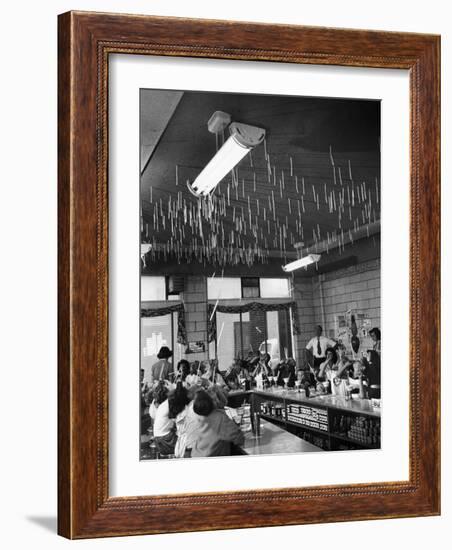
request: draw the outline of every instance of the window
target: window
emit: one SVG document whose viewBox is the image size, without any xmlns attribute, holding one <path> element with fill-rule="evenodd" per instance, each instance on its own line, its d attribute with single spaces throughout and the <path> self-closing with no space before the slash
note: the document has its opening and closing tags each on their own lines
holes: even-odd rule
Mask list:
<svg viewBox="0 0 452 550">
<path fill-rule="evenodd" d="M 178 360 L 182 358 L 185 351 L 185 347 L 177 343 L 178 317 L 178 312 L 152 317 L 141 317 L 141 366 L 145 379 L 153 364 L 158 361 L 157 354 L 162 346 L 167 346 L 174 352 L 171 360 L 175 368 Z M 173 287 L 169 286 L 168 278 L 164 276 L 141 276 L 141 302 L 155 302 L 176 301 L 180 299 L 177 289 L 177 285 L 178 281 L 171 281 Z"/>
<path fill-rule="evenodd" d="M 141 301 L 157 301 L 166 300 L 166 284 L 164 276 L 141 276 Z"/>
<path fill-rule="evenodd" d="M 178 313 L 174 312 L 169 314 L 153 317 L 141 317 L 141 368 L 144 372 L 146 378 L 146 372 L 149 371 L 153 364 L 158 361 L 157 356 L 159 349 L 163 346 L 167 346 L 173 351 L 173 355 L 170 361 L 175 369 L 178 362 L 183 358 L 187 358 L 185 352 L 186 346 L 177 342 L 178 324 Z"/>
<path fill-rule="evenodd" d="M 284 358 L 293 357 L 291 333 L 290 329 L 291 325 L 289 312 L 285 310 L 279 311 L 270 311 L 252 310 L 244 313 L 225 313 L 217 312 L 217 337 L 216 342 L 211 342 L 209 346 L 209 356 L 218 358 L 220 370 L 225 371 L 236 358 L 246 359 L 249 354 L 254 354 L 258 352 L 266 352 L 270 354 L 272 367 Z"/>
<path fill-rule="evenodd" d="M 259 278 L 245 277 L 247 278 L 241 278 L 242 294 L 242 298 L 255 298 L 260 297 L 260 291 Z"/>
<path fill-rule="evenodd" d="M 249 353 L 266 352 L 270 353 L 272 365 L 284 358 L 293 357 L 293 347 L 291 332 L 291 319 L 290 314 L 287 310 L 277 311 L 269 311 L 253 310 L 245 313 L 216 313 L 217 323 L 217 336 L 216 341 L 209 344 L 209 358 L 218 357 L 220 370 L 226 370 L 231 364 L 235 358 L 246 358 Z M 285 278 L 232 277 L 220 278 L 208 278 L 208 300 L 240 300 L 244 303 L 251 302 L 259 298 L 290 298 L 290 288 L 289 279 Z"/>
<path fill-rule="evenodd" d="M 209 300 L 233 299 L 237 299 L 241 298 L 241 280 L 237 277 L 209 277 L 207 280 L 207 292 Z"/>
<path fill-rule="evenodd" d="M 172 314 L 153 317 L 141 317 L 141 368 L 143 372 L 145 382 L 149 380 L 150 373 L 152 365 L 158 361 L 157 354 L 162 346 L 167 346 L 171 349 L 173 336 L 172 329 Z"/>
<path fill-rule="evenodd" d="M 261 298 L 286 298 L 290 297 L 290 287 L 288 278 L 261 278 L 260 281 Z"/>
</svg>

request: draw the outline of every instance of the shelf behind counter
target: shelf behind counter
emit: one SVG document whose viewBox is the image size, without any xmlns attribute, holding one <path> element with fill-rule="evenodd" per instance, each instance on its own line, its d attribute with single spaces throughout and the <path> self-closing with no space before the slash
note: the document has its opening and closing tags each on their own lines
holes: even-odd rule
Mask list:
<svg viewBox="0 0 452 550">
<path fill-rule="evenodd" d="M 259 414 L 262 418 L 276 424 L 306 440 L 319 446 L 326 450 L 373 449 L 379 449 L 381 445 L 380 438 L 380 409 L 372 406 L 371 401 L 358 399 L 346 400 L 342 397 L 329 395 L 310 397 L 308 398 L 295 390 L 285 390 L 281 389 L 263 390 L 252 389 L 248 391 L 230 391 L 230 400 L 237 403 L 241 400 L 249 400 L 251 407 L 251 412 Z"/>
</svg>

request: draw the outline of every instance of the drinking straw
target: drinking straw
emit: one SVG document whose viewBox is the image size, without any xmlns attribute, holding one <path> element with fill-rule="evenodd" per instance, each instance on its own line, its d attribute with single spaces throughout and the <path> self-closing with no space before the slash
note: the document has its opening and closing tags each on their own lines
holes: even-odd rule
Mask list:
<svg viewBox="0 0 452 550">
<path fill-rule="evenodd" d="M 219 333 L 218 339 L 217 346 L 219 346 L 222 334 L 224 328 L 224 324 L 225 324 L 223 321 L 220 331 L 220 335 Z"/>
</svg>

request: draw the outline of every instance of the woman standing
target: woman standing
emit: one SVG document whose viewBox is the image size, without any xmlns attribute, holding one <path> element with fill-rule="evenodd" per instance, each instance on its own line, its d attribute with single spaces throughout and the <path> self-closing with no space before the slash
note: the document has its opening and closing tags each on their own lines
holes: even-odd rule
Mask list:
<svg viewBox="0 0 452 550">
<path fill-rule="evenodd" d="M 166 346 L 162 346 L 159 351 L 157 355 L 158 361 L 152 365 L 151 370 L 151 385 L 158 381 L 165 380 L 170 380 L 173 374 L 173 368 L 172 364 L 168 360 L 173 354 L 171 350 Z"/>
</svg>

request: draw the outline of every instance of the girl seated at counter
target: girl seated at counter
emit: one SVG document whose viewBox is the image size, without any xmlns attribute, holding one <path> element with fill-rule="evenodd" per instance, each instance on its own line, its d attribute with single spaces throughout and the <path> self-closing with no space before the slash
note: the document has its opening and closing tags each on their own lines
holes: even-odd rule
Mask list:
<svg viewBox="0 0 452 550">
<path fill-rule="evenodd" d="M 297 377 L 296 372 L 296 363 L 293 358 L 289 358 L 279 362 L 275 369 L 273 371 L 273 375 L 276 379 L 276 385 L 278 386 L 285 387 L 287 381 L 287 387 L 292 388 L 295 386 L 295 381 Z"/>
<path fill-rule="evenodd" d="M 326 349 L 326 357 L 325 361 L 320 364 L 319 370 L 316 376 L 317 384 L 317 390 L 323 393 L 331 393 L 331 386 L 330 381 L 335 374 L 336 370 L 337 356 L 336 351 L 330 347 Z"/>
<path fill-rule="evenodd" d="M 375 350 L 368 350 L 367 356 L 363 357 L 363 367 L 364 373 L 368 383 L 369 389 L 369 397 L 379 399 L 381 392 L 381 365 L 380 354 Z"/>
<path fill-rule="evenodd" d="M 255 380 L 257 388 L 262 389 L 264 383 L 272 373 L 271 369 L 269 365 L 270 361 L 270 355 L 264 352 L 260 355 L 258 363 L 251 375 L 254 380 Z"/>
<path fill-rule="evenodd" d="M 153 421 L 153 432 L 154 440 L 157 450 L 160 454 L 167 455 L 173 454 L 177 438 L 174 419 L 169 416 L 168 388 L 164 381 L 160 381 L 156 386 L 153 393 L 153 400 L 149 408 L 149 414 Z"/>
<path fill-rule="evenodd" d="M 188 385 L 188 382 L 186 382 L 187 378 L 190 374 L 191 371 L 189 362 L 185 359 L 181 359 L 178 363 L 176 369 L 175 383 L 178 384 L 176 383 L 180 381 L 183 383 Z"/>
<path fill-rule="evenodd" d="M 186 379 L 186 383 L 190 386 L 197 385 L 200 379 L 200 366 L 199 361 L 195 361 L 190 364 L 190 372 L 187 376 Z"/>
<path fill-rule="evenodd" d="M 238 389 L 242 387 L 241 381 L 251 380 L 251 378 L 247 368 L 247 361 L 236 358 L 238 359 L 235 359 L 225 375 L 224 379 L 229 389 L 234 390 Z"/>
<path fill-rule="evenodd" d="M 333 348 L 327 348 L 326 353 L 326 361 L 321 364 L 317 379 L 318 380 L 317 389 L 323 393 L 330 393 L 341 397 L 345 396 L 347 391 L 354 393 L 359 393 L 360 397 L 364 398 L 367 394 L 365 387 L 367 383 L 364 376 L 364 367 L 362 361 L 350 361 L 345 354 L 345 347 L 342 343 L 337 346 L 337 354 Z M 328 387 L 325 386 L 328 382 Z"/>
<path fill-rule="evenodd" d="M 215 384 L 221 386 L 225 386 L 226 384 L 223 378 L 218 369 L 217 360 L 212 360 L 210 361 L 206 360 L 201 363 L 201 381 L 207 381 L 211 384 Z"/>
<path fill-rule="evenodd" d="M 176 388 L 169 398 L 169 418 L 174 419 L 177 438 L 174 451 L 175 458 L 182 458 L 186 456 L 186 444 L 187 434 L 190 433 L 191 427 L 194 421 L 194 416 L 192 410 L 192 406 L 190 398 L 190 392 L 193 398 L 193 390 L 188 389 L 179 382 L 176 386 Z"/>
<path fill-rule="evenodd" d="M 337 356 L 337 361 L 333 367 L 329 372 L 328 375 L 331 386 L 331 393 L 334 395 L 345 396 L 345 392 L 349 376 L 349 375 L 353 370 L 353 363 L 346 355 L 346 349 L 343 344 L 339 344 L 336 348 Z"/>
</svg>

